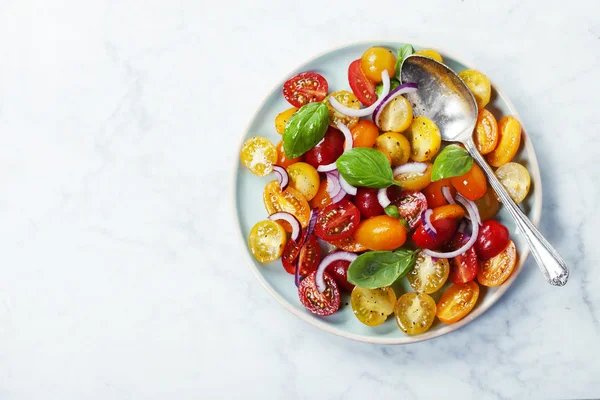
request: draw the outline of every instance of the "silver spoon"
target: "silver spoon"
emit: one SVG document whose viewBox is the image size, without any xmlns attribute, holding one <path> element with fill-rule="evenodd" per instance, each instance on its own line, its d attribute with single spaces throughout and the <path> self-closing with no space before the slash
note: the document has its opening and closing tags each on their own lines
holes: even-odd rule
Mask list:
<svg viewBox="0 0 600 400">
<path fill-rule="evenodd" d="M 523 233 L 540 268 L 550 285 L 561 286 L 566 284 L 569 274 L 568 267 L 563 259 L 525 215 L 509 195 L 492 170 L 475 146 L 472 138 L 472 134 L 476 124 L 478 113 L 478 109 L 475 99 L 466 85 L 453 71 L 443 64 L 424 56 L 412 55 L 404 60 L 401 69 L 401 82 L 417 82 L 420 88 L 415 92 L 405 96 L 413 106 L 413 112 L 415 116 L 425 115 L 437 124 L 443 140 L 462 143 L 481 167 L 486 175 L 488 180 L 513 218 L 517 226 Z"/>
</svg>

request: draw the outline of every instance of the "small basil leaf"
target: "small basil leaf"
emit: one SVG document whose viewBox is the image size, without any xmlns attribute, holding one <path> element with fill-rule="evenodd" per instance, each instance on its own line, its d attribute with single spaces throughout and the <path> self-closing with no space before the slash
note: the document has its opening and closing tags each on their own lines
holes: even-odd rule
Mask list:
<svg viewBox="0 0 600 400">
<path fill-rule="evenodd" d="M 406 44 L 400 48 L 397 53 L 397 61 L 395 66 L 396 78 L 397 76 L 400 80 L 400 70 L 402 63 L 406 57 L 413 54 L 414 50 L 413 46 L 409 44 Z"/>
<path fill-rule="evenodd" d="M 305 105 L 292 115 L 285 127 L 283 137 L 283 146 L 286 157 L 290 159 L 297 158 L 315 146 L 324 136 L 327 130 L 328 124 L 328 108 L 326 104 L 322 102 L 313 102 Z"/>
<path fill-rule="evenodd" d="M 399 185 L 393 178 L 393 173 L 388 160 L 380 151 L 371 148 L 360 147 L 350 149 L 342 154 L 336 162 L 337 169 L 341 175 L 349 184 L 353 186 L 375 188 L 385 188 L 394 184 Z"/>
<path fill-rule="evenodd" d="M 392 91 L 400 85 L 399 79 L 393 78 L 390 80 L 390 92 Z M 376 93 L 378 97 L 382 95 L 381 94 L 383 89 L 383 85 L 384 84 L 380 83 L 376 86 Z"/>
<path fill-rule="evenodd" d="M 433 181 L 437 181 L 441 179 L 449 178 L 462 175 L 468 172 L 472 167 L 474 160 L 465 149 L 457 145 L 448 145 L 439 153 L 434 162 L 431 179 Z"/>
<path fill-rule="evenodd" d="M 408 233 L 411 230 L 409 225 L 406 219 L 402 218 L 399 218 L 399 220 L 400 222 L 407 231 Z"/>
<path fill-rule="evenodd" d="M 392 204 L 392 205 L 387 206 L 384 210 L 387 215 L 393 218 L 397 218 L 396 219 L 400 218 L 400 214 L 398 209 L 397 206 L 396 206 Z"/>
<path fill-rule="evenodd" d="M 348 269 L 347 276 L 349 282 L 362 288 L 373 289 L 389 286 L 397 280 L 407 274 L 414 265 L 416 258 L 416 252 L 404 249 L 400 249 L 393 251 L 375 251 L 364 253 L 351 263 Z"/>
</svg>

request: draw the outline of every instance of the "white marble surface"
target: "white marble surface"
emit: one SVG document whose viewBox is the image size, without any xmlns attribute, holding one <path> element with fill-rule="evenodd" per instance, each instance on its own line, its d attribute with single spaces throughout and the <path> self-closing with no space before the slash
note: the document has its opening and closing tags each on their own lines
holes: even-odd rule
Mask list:
<svg viewBox="0 0 600 400">
<path fill-rule="evenodd" d="M 379 1 L 377 8 L 364 1 L 278 1 L 132 0 L 0 0 L 0 179 L 2 191 L 0 207 L 0 399 L 207 399 L 211 398 L 288 399 L 379 398 L 544 399 L 600 397 L 600 290 L 598 217 L 598 93 L 600 78 L 600 14 L 597 0 L 556 1 L 490 0 Z M 516 104 L 537 150 L 544 181 L 544 208 L 541 229 L 569 261 L 573 272 L 568 286 L 558 289 L 546 284 L 533 261 L 505 297 L 484 316 L 459 331 L 432 341 L 404 347 L 373 346 L 328 335 L 286 313 L 263 289 L 247 267 L 243 249 L 231 246 L 236 230 L 230 203 L 233 168 L 239 137 L 266 93 L 296 65 L 324 50 L 353 41 L 379 38 L 411 39 L 443 47 L 470 60 L 499 83 Z"/>
</svg>

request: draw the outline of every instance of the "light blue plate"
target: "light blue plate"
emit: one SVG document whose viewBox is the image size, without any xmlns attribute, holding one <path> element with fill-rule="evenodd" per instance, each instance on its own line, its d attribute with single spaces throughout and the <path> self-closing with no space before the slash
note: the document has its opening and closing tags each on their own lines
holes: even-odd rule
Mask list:
<svg viewBox="0 0 600 400">
<path fill-rule="evenodd" d="M 409 336 L 400 331 L 392 315 L 384 324 L 378 327 L 368 327 L 359 322 L 353 314 L 350 306 L 345 305 L 349 300 L 349 295 L 343 295 L 341 310 L 329 317 L 318 317 L 308 312 L 299 301 L 293 277 L 283 269 L 279 260 L 269 264 L 260 264 L 252 256 L 247 247 L 248 234 L 255 223 L 268 217 L 262 198 L 263 189 L 274 177 L 257 177 L 241 165 L 239 158 L 236 171 L 234 200 L 242 239 L 240 245 L 248 255 L 248 262 L 258 279 L 280 304 L 295 315 L 328 332 L 359 341 L 384 344 L 401 344 L 412 343 L 437 337 L 457 329 L 474 320 L 496 302 L 516 279 L 521 270 L 529 251 L 523 237 L 516 231 L 514 223 L 505 210 L 500 211 L 499 220 L 508 227 L 519 254 L 519 260 L 517 268 L 508 281 L 498 288 L 482 288 L 476 308 L 466 317 L 457 323 L 448 326 L 436 320 L 430 331 L 418 336 Z M 264 136 L 276 144 L 282 138 L 274 129 L 274 119 L 278 113 L 290 107 L 281 93 L 282 84 L 291 76 L 304 71 L 315 71 L 324 76 L 329 84 L 329 92 L 345 89 L 350 91 L 347 79 L 348 65 L 354 60 L 358 59 L 366 49 L 372 46 L 385 46 L 394 52 L 405 43 L 387 41 L 358 43 L 327 52 L 302 65 L 285 77 L 262 104 L 241 141 L 240 145 L 251 136 Z M 527 198 L 521 205 L 531 220 L 537 225 L 540 219 L 542 198 L 540 175 L 536 156 L 529 138 L 524 134 L 521 148 L 515 160 L 528 168 L 532 179 L 532 188 Z M 514 107 L 492 82 L 493 89 L 492 100 L 487 107 L 498 119 L 506 115 L 518 116 Z M 473 67 L 436 48 L 443 57 L 445 63 L 456 72 Z M 432 296 L 437 301 L 445 288 Z M 404 281 L 404 290 L 409 292 L 410 286 Z M 415 45 L 416 50 L 423 48 Z"/>
</svg>

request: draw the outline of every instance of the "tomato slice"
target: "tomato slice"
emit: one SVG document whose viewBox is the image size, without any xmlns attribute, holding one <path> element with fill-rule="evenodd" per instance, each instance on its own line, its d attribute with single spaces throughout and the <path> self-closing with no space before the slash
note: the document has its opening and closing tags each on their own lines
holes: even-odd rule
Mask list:
<svg viewBox="0 0 600 400">
<path fill-rule="evenodd" d="M 269 215 L 282 211 L 288 212 L 297 217 L 303 228 L 307 228 L 310 217 L 311 208 L 306 199 L 300 192 L 289 186 L 283 192 L 278 181 L 274 180 L 266 185 L 263 194 L 263 201 L 266 209 Z M 280 223 L 286 231 L 291 232 L 291 226 L 286 222 Z"/>
<path fill-rule="evenodd" d="M 477 275 L 479 267 L 477 255 L 474 246 L 473 246 L 463 254 L 453 258 L 450 261 L 451 266 L 449 278 L 452 283 L 459 284 L 469 282 L 474 280 Z M 461 233 L 457 233 L 453 238 L 449 245 L 449 250 L 453 251 L 459 248 L 468 241 L 468 237 Z"/>
<path fill-rule="evenodd" d="M 344 199 L 336 204 L 331 204 L 323 209 L 318 215 L 314 231 L 317 236 L 322 239 L 328 241 L 333 241 L 343 239 L 351 235 L 356 229 L 360 221 L 360 213 L 357 207 L 348 200 Z"/>
<path fill-rule="evenodd" d="M 403 295 L 397 300 L 394 310 L 397 324 L 402 331 L 410 335 L 414 335 L 423 333 L 429 330 L 435 319 L 436 309 L 436 304 L 432 297 L 424 293 L 420 293 L 408 292 Z"/>
<path fill-rule="evenodd" d="M 335 280 L 339 287 L 349 292 L 350 292 L 354 289 L 355 285 L 349 283 L 347 277 L 347 273 L 350 263 L 349 261 L 342 260 L 338 260 L 333 262 L 326 268 L 326 272 L 330 274 Z"/>
<path fill-rule="evenodd" d="M 421 213 L 427 209 L 427 200 L 424 194 L 419 191 L 414 191 L 408 190 L 402 191 L 398 186 L 392 186 L 388 189 L 387 193 L 391 203 L 397 206 L 400 216 L 406 220 L 412 230 L 418 225 L 421 217 Z"/>
<path fill-rule="evenodd" d="M 378 99 L 375 90 L 375 84 L 366 77 L 361 68 L 361 59 L 357 59 L 350 64 L 348 70 L 348 80 L 353 93 L 363 105 L 368 106 L 372 105 Z"/>
<path fill-rule="evenodd" d="M 356 317 L 364 324 L 368 326 L 377 326 L 383 324 L 390 314 L 394 312 L 396 297 L 394 290 L 390 287 L 384 287 L 376 289 L 368 289 L 357 287 L 352 290 L 351 297 L 351 307 Z"/>
<path fill-rule="evenodd" d="M 442 246 L 452 238 L 456 230 L 457 225 L 455 219 L 441 219 L 432 221 L 432 225 L 436 228 L 437 233 L 435 237 L 431 236 L 424 228 L 422 225 L 419 225 L 412 237 L 413 242 L 420 248 L 433 250 L 441 248 Z"/>
<path fill-rule="evenodd" d="M 479 287 L 476 282 L 472 281 L 464 284 L 455 284 L 443 293 L 438 304 L 436 313 L 439 320 L 444 323 L 449 324 L 454 323 L 465 317 L 474 307 L 479 296 Z"/>
<path fill-rule="evenodd" d="M 516 248 L 514 242 L 510 241 L 505 249 L 498 255 L 486 261 L 482 264 L 477 277 L 478 282 L 484 286 L 493 287 L 498 286 L 506 281 L 510 276 L 515 268 L 517 259 Z"/>
<path fill-rule="evenodd" d="M 316 270 L 320 261 L 320 247 L 314 235 L 309 236 L 305 241 L 306 233 L 297 242 L 292 239 L 289 239 L 284 250 L 282 256 L 282 263 L 285 270 L 290 274 L 295 274 L 296 264 L 296 260 L 300 268 L 300 275 L 305 276 Z M 303 247 L 299 249 L 298 242 L 304 243 Z"/>
<path fill-rule="evenodd" d="M 293 77 L 285 82 L 283 88 L 283 95 L 288 102 L 295 107 L 299 108 L 311 102 L 317 102 L 321 101 L 327 96 L 328 88 L 328 84 L 325 78 L 319 74 L 314 72 L 303 72 Z"/>
<path fill-rule="evenodd" d="M 312 313 L 321 316 L 326 316 L 334 314 L 340 308 L 340 293 L 336 282 L 330 275 L 325 272 L 323 276 L 326 285 L 326 289 L 320 294 L 317 288 L 315 281 L 316 272 L 312 272 L 309 276 L 302 280 L 298 288 L 298 292 L 301 303 Z"/>
</svg>

